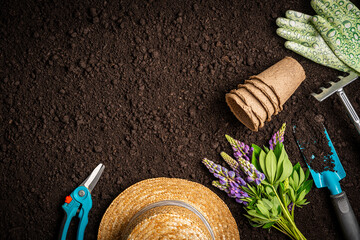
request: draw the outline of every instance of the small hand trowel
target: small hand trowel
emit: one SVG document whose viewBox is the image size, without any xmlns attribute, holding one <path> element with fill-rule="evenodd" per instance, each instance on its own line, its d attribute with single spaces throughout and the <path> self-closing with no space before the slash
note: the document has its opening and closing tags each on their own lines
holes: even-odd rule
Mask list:
<svg viewBox="0 0 360 240">
<path fill-rule="evenodd" d="M 352 208 L 345 192 L 341 190 L 339 181 L 344 178 L 346 174 L 333 145 L 325 127 L 324 128 L 324 132 L 328 141 L 328 144 L 330 148 L 332 153 L 330 157 L 331 160 L 334 164 L 334 168 L 331 170 L 325 170 L 321 172 L 315 172 L 308 163 L 305 159 L 305 161 L 310 171 L 314 181 L 317 188 L 327 187 L 331 193 L 330 197 L 335 211 L 344 234 L 345 239 L 352 240 L 360 240 L 360 230 L 359 225 L 355 216 Z M 304 149 L 297 138 L 297 143 L 303 156 L 305 158 Z M 312 162 L 316 160 L 313 154 L 312 156 Z M 292 127 L 295 134 L 296 129 L 296 126 Z"/>
</svg>

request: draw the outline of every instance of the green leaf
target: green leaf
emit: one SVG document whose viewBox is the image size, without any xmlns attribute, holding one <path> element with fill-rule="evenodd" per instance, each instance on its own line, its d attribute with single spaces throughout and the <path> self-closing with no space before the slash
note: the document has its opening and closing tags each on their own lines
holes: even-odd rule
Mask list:
<svg viewBox="0 0 360 240">
<path fill-rule="evenodd" d="M 305 180 L 307 180 L 309 176 L 310 172 L 308 168 L 305 173 Z"/>
<path fill-rule="evenodd" d="M 290 198 L 292 202 L 296 202 L 296 198 L 294 189 L 291 187 L 289 188 Z"/>
<path fill-rule="evenodd" d="M 292 164 L 288 158 L 286 157 L 285 156 L 283 163 L 283 171 L 278 181 L 281 182 L 282 182 L 291 175 L 293 168 Z"/>
<path fill-rule="evenodd" d="M 255 167 L 256 169 L 260 171 L 261 169 L 258 159 L 261 151 L 261 148 L 254 144 L 252 144 L 252 146 L 254 149 L 252 155 L 251 162 Z"/>
<path fill-rule="evenodd" d="M 296 187 L 295 183 L 293 179 L 293 176 L 290 176 L 289 179 L 289 185 L 294 189 L 296 189 Z"/>
<path fill-rule="evenodd" d="M 273 205 L 268 199 L 264 198 L 263 197 L 262 201 L 266 207 L 267 209 L 271 209 L 273 206 Z"/>
<path fill-rule="evenodd" d="M 297 190 L 299 187 L 299 177 L 298 173 L 294 170 L 292 174 L 292 177 L 294 181 L 294 190 Z"/>
<path fill-rule="evenodd" d="M 283 163 L 284 162 L 279 163 L 278 161 L 277 166 L 274 182 L 275 182 L 274 184 L 280 183 L 279 182 L 279 180 L 283 172 L 283 166 L 284 168 Z"/>
<path fill-rule="evenodd" d="M 267 186 L 271 185 L 267 179 L 265 178 L 261 183 L 262 185 Z"/>
<path fill-rule="evenodd" d="M 280 182 L 279 184 L 279 188 L 280 194 L 283 194 L 285 191 L 285 187 L 283 182 Z"/>
<path fill-rule="evenodd" d="M 271 228 L 275 223 L 276 222 L 268 222 L 270 223 L 266 223 L 263 227 L 265 229 Z"/>
<path fill-rule="evenodd" d="M 257 228 L 255 227 L 260 227 L 263 225 L 261 224 L 257 224 L 253 222 L 255 220 L 251 220 L 250 223 L 251 226 Z"/>
<path fill-rule="evenodd" d="M 299 205 L 302 205 L 306 203 L 306 199 L 302 199 L 300 202 L 299 200 L 297 204 Z"/>
<path fill-rule="evenodd" d="M 278 214 L 279 216 L 282 212 L 281 206 L 279 204 L 277 211 L 278 209 Z"/>
<path fill-rule="evenodd" d="M 289 177 L 293 170 L 293 167 L 289 159 L 284 146 L 282 144 L 281 149 L 281 151 L 280 156 L 278 160 L 278 169 L 280 169 L 280 170 L 277 177 L 276 175 L 277 182 L 282 182 L 288 177 Z M 282 172 L 281 170 L 282 168 Z"/>
<path fill-rule="evenodd" d="M 297 198 L 297 201 L 299 201 L 303 200 L 306 194 L 306 190 L 303 190 L 299 195 Z"/>
<path fill-rule="evenodd" d="M 269 218 L 266 218 L 266 216 L 259 213 L 255 210 L 251 210 L 247 211 L 248 214 L 254 217 L 255 217 L 266 220 Z"/>
<path fill-rule="evenodd" d="M 253 149 L 253 156 L 254 154 L 257 159 L 258 157 L 259 156 L 261 151 L 262 151 L 260 147 L 254 144 L 251 145 Z"/>
<path fill-rule="evenodd" d="M 277 156 L 277 167 L 276 172 L 275 179 L 275 183 L 278 183 L 280 178 L 282 174 L 284 169 L 284 165 L 283 165 L 285 154 L 283 152 L 283 148 L 284 150 L 283 146 L 281 146 L 277 148 L 274 150 L 278 149 L 280 149 L 280 154 L 279 152 L 278 156 L 275 154 L 275 150 L 274 153 L 276 157 Z M 279 144 L 276 145 L 279 146 Z"/>
<path fill-rule="evenodd" d="M 304 182 L 302 186 L 302 189 L 306 190 L 306 194 L 310 192 L 311 189 L 313 184 L 313 180 L 308 180 Z"/>
<path fill-rule="evenodd" d="M 278 212 L 277 211 L 278 205 L 273 205 L 273 207 L 271 209 L 271 218 L 278 218 Z"/>
<path fill-rule="evenodd" d="M 266 173 L 265 160 L 266 155 L 264 151 L 261 150 L 260 154 L 259 155 L 259 161 L 261 169 L 263 173 Z"/>
<path fill-rule="evenodd" d="M 273 184 L 275 177 L 276 173 L 276 169 L 277 163 L 276 157 L 272 150 L 271 150 L 267 153 L 266 158 L 266 171 L 268 178 L 269 182 L 272 184 Z"/>
<path fill-rule="evenodd" d="M 298 173 L 299 171 L 299 185 L 300 185 L 304 182 L 305 178 L 305 175 L 303 170 L 300 166 Z"/>
<path fill-rule="evenodd" d="M 285 200 L 284 198 L 285 202 L 284 200 L 285 205 L 286 205 L 290 204 L 291 200 L 290 202 L 290 198 L 287 193 L 285 196 Z M 287 192 L 289 191 L 288 189 Z"/>
<path fill-rule="evenodd" d="M 265 146 L 263 146 L 264 149 L 267 154 L 270 150 L 268 149 L 270 148 L 268 148 Z"/>
<path fill-rule="evenodd" d="M 284 161 L 287 159 L 290 161 L 287 152 L 286 153 L 285 146 L 283 147 L 283 151 L 282 151 L 284 155 Z M 291 171 L 294 168 L 291 166 Z M 291 165 L 293 165 L 291 164 Z M 291 162 L 290 162 L 291 163 Z"/>
<path fill-rule="evenodd" d="M 276 206 L 274 205 L 279 206 L 277 205 L 281 206 L 280 205 L 279 201 L 277 197 L 273 197 L 271 200 L 273 205 Z"/>
<path fill-rule="evenodd" d="M 269 218 L 269 212 L 267 208 L 266 208 L 261 200 L 259 200 L 257 205 L 256 206 L 259 210 L 261 213 L 262 214 Z"/>
<path fill-rule="evenodd" d="M 247 188 L 249 189 L 254 193 L 256 193 L 256 191 L 254 187 L 253 187 L 249 184 L 247 184 Z"/>
<path fill-rule="evenodd" d="M 274 149 L 274 153 L 278 160 L 279 158 L 283 148 L 283 144 L 282 143 L 278 143 L 278 145 L 277 143 Z"/>
<path fill-rule="evenodd" d="M 273 195 L 274 193 L 272 187 L 268 186 L 265 187 L 265 192 L 269 195 Z"/>
<path fill-rule="evenodd" d="M 298 171 L 301 167 L 299 162 L 298 162 L 294 165 L 293 169 L 294 171 Z"/>
</svg>

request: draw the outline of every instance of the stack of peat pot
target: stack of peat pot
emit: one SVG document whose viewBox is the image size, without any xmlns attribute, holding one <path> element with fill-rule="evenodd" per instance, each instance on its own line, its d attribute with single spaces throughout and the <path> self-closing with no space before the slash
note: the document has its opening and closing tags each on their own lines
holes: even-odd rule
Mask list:
<svg viewBox="0 0 360 240">
<path fill-rule="evenodd" d="M 270 121 L 272 116 L 277 114 L 283 110 L 283 105 L 305 79 L 305 72 L 299 62 L 290 57 L 286 57 L 258 75 L 252 76 L 243 84 L 239 84 L 237 89 L 232 90 L 226 94 L 226 101 L 231 110 L 238 119 L 240 121 L 247 127 L 253 131 L 258 131 L 259 128 L 263 127 L 265 121 Z"/>
</svg>

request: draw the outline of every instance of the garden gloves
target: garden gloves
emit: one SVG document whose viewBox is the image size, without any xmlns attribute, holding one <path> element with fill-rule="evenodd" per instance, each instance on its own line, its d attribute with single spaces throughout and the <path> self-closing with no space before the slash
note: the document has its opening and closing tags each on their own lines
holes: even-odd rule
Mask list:
<svg viewBox="0 0 360 240">
<path fill-rule="evenodd" d="M 302 13 L 290 10 L 286 12 L 286 18 L 278 18 L 276 22 L 279 27 L 277 30 L 278 35 L 288 40 L 285 44 L 285 47 L 315 62 L 344 72 L 348 72 L 352 71 L 360 73 L 360 12 L 358 8 L 348 0 L 312 0 L 311 4 L 318 15 L 312 17 Z"/>
</svg>

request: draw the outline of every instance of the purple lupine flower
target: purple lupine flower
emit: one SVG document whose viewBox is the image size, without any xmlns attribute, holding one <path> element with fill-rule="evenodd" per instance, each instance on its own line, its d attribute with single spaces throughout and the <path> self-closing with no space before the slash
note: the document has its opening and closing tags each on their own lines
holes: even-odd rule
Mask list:
<svg viewBox="0 0 360 240">
<path fill-rule="evenodd" d="M 239 184 L 238 184 L 235 182 L 230 182 L 229 184 L 231 188 L 239 188 L 240 187 Z"/>
<path fill-rule="evenodd" d="M 236 160 L 232 158 L 228 158 L 226 161 L 229 166 L 236 172 L 238 172 L 239 164 L 237 160 L 236 162 Z"/>
<path fill-rule="evenodd" d="M 247 195 L 249 194 L 243 191 L 242 192 L 242 196 L 246 198 L 249 198 L 251 196 Z"/>
<path fill-rule="evenodd" d="M 233 138 L 228 135 L 225 135 L 226 138 L 231 145 L 233 150 L 235 159 L 243 158 L 244 159 L 248 161 L 250 161 L 252 155 L 253 149 L 253 148 L 240 141 Z"/>
<path fill-rule="evenodd" d="M 239 172 L 239 176 L 241 174 L 243 174 L 243 178 L 245 178 L 247 182 L 252 183 L 250 182 L 255 182 L 255 184 L 259 185 L 263 179 L 264 181 L 265 175 L 257 170 L 253 164 L 243 158 L 238 158 L 240 159 L 237 159 L 239 167 L 238 166 L 237 172 Z M 224 152 L 221 152 L 221 155 L 226 162 L 229 162 L 236 161 Z M 257 181 L 255 180 L 258 179 Z"/>
<path fill-rule="evenodd" d="M 225 192 L 229 192 L 229 187 L 236 188 L 240 188 L 240 186 L 246 186 L 246 182 L 241 178 L 238 172 L 239 171 L 230 171 L 224 167 L 209 160 L 205 158 L 202 162 L 203 162 L 205 166 L 209 169 L 210 173 L 211 171 L 215 177 L 219 179 L 218 181 L 213 181 L 213 185 L 218 188 L 225 191 Z"/>
<path fill-rule="evenodd" d="M 226 186 L 227 184 L 227 183 L 226 179 L 222 178 L 219 178 L 219 183 L 222 185 Z"/>
<path fill-rule="evenodd" d="M 218 182 L 220 181 L 214 181 L 213 180 L 212 185 L 220 189 L 221 190 L 225 191 L 227 194 L 229 191 L 228 189 L 227 186 L 222 185 Z"/>
<path fill-rule="evenodd" d="M 289 213 L 290 212 L 291 212 L 293 208 L 293 204 L 294 205 L 292 201 L 288 206 Z"/>
<path fill-rule="evenodd" d="M 246 182 L 242 179 L 244 178 L 238 177 L 235 178 L 236 182 L 237 182 L 242 186 L 246 186 Z"/>
<path fill-rule="evenodd" d="M 228 174 L 229 177 L 231 178 L 235 178 L 235 172 L 233 171 L 229 171 Z"/>
<path fill-rule="evenodd" d="M 229 197 L 237 198 L 241 198 L 242 196 L 242 192 L 244 192 L 239 189 L 240 188 L 234 187 L 230 187 L 229 190 L 229 194 L 228 192 Z"/>
<path fill-rule="evenodd" d="M 254 178 L 250 177 L 252 176 L 247 176 L 249 177 L 246 177 L 247 182 L 252 183 L 250 182 L 254 182 Z"/>
<path fill-rule="evenodd" d="M 217 178 L 221 177 L 220 176 L 220 175 L 216 173 L 212 174 Z"/>
<path fill-rule="evenodd" d="M 246 198 L 249 198 L 249 196 L 246 192 L 241 189 L 242 188 L 237 187 L 233 186 L 235 187 L 230 187 L 229 189 L 228 196 L 234 198 L 235 198 L 235 200 L 239 203 L 244 203 L 247 202 L 242 199 Z"/>
<path fill-rule="evenodd" d="M 259 179 L 261 181 L 265 179 L 265 174 L 260 172 L 260 171 L 256 170 L 255 172 L 258 180 Z"/>
<path fill-rule="evenodd" d="M 240 175 L 239 171 L 229 171 L 224 167 L 213 162 L 205 158 L 203 161 L 204 165 L 209 169 L 218 180 L 212 182 L 212 185 L 226 192 L 229 197 L 235 198 L 236 201 L 245 205 L 246 207 L 247 203 L 243 198 L 249 198 L 249 196 L 246 192 L 242 190 L 241 186 L 246 186 L 246 182 Z M 248 167 L 252 170 L 254 168 Z"/>
<path fill-rule="evenodd" d="M 260 181 L 261 179 L 261 181 L 265 180 L 265 174 L 263 173 L 261 173 Z"/>
<path fill-rule="evenodd" d="M 214 170 L 216 173 L 220 173 L 221 171 L 222 170 L 220 165 L 215 164 L 214 169 Z"/>
<path fill-rule="evenodd" d="M 272 136 L 269 142 L 269 149 L 274 150 L 275 147 L 277 143 L 283 143 L 284 139 L 284 136 L 286 127 L 286 123 L 284 123 L 280 129 Z"/>
</svg>

